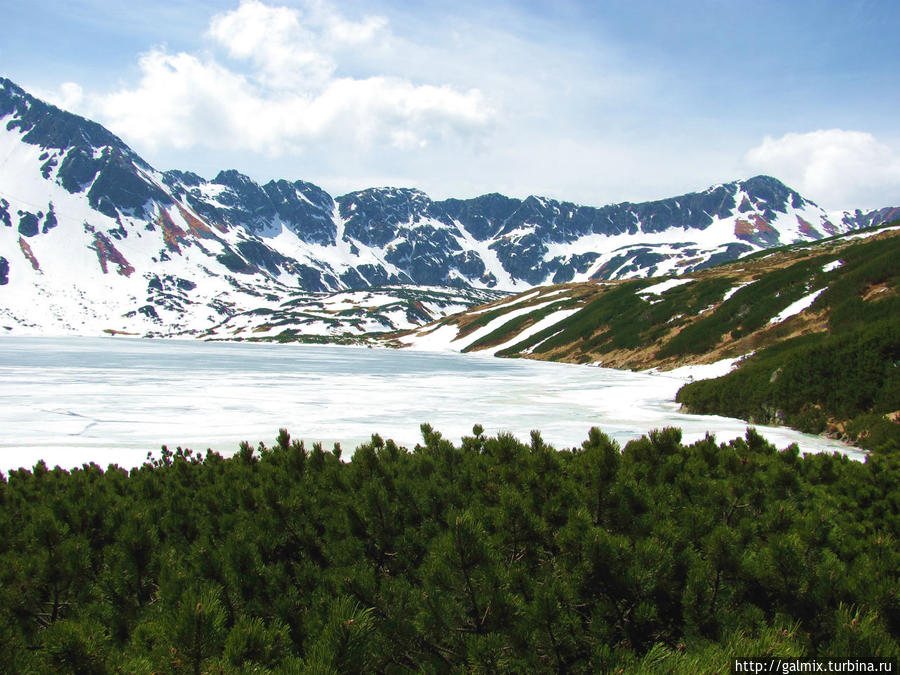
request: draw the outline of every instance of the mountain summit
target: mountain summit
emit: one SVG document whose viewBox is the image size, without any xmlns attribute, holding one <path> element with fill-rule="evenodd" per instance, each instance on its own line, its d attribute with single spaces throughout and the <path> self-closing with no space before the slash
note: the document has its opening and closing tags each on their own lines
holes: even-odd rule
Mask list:
<svg viewBox="0 0 900 675">
<path fill-rule="evenodd" d="M 206 330 L 239 313 L 281 305 L 299 292 L 322 293 L 396 285 L 410 285 L 517 291 L 546 283 L 653 276 L 691 271 L 775 245 L 816 239 L 887 219 L 885 212 L 842 214 L 836 219 L 771 176 L 759 176 L 668 199 L 637 204 L 621 203 L 598 208 L 532 196 L 522 200 L 492 193 L 471 199 L 433 200 L 417 189 L 372 188 L 336 197 L 305 181 L 274 180 L 262 185 L 235 170 L 222 170 L 212 181 L 186 171 L 157 171 L 103 126 L 40 101 L 10 81 L 0 77 L 0 324 L 11 330 L 56 331 L 95 334 L 104 330 L 156 334 Z"/>
</svg>

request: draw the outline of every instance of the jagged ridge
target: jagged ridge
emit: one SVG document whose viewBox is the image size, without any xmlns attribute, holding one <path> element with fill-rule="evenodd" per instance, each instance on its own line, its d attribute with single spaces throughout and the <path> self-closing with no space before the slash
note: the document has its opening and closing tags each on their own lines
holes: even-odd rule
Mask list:
<svg viewBox="0 0 900 675">
<path fill-rule="evenodd" d="M 697 193 L 641 204 L 621 203 L 598 208 L 532 196 L 522 200 L 492 193 L 471 199 L 432 200 L 418 189 L 372 188 L 334 198 L 311 182 L 276 180 L 261 185 L 235 170 L 221 171 L 212 181 L 185 171 L 158 172 L 103 126 L 39 101 L 10 81 L 0 78 L 0 142 L 6 158 L 0 174 L 0 284 L 16 293 L 6 295 L 0 313 L 6 326 L 94 333 L 101 329 L 162 333 L 205 330 L 238 313 L 279 304 L 295 292 L 330 292 L 405 284 L 516 291 L 547 283 L 643 277 L 695 270 L 774 245 L 815 239 L 877 221 L 885 214 L 856 212 L 835 219 L 774 178 L 764 176 L 718 185 Z"/>
</svg>

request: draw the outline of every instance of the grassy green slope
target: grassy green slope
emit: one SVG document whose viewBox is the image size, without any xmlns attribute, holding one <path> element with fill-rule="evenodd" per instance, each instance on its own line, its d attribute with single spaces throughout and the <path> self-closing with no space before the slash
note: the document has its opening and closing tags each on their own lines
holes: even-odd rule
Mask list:
<svg viewBox="0 0 900 675">
<path fill-rule="evenodd" d="M 827 315 L 827 332 L 796 336 L 759 351 L 734 372 L 717 379 L 690 383 L 679 392 L 677 399 L 694 412 L 725 414 L 763 423 L 784 423 L 815 434 L 826 430 L 844 434 L 847 439 L 874 450 L 900 451 L 900 427 L 897 423 L 900 402 L 900 237 L 855 244 L 841 252 L 842 266 L 816 280 L 820 283 L 830 282 L 812 307 Z M 797 264 L 769 277 L 795 276 L 797 268 L 820 262 L 814 259 Z"/>
<path fill-rule="evenodd" d="M 482 331 L 464 347 L 464 352 L 499 347 L 496 355 L 640 369 L 676 367 L 750 355 L 735 372 L 721 379 L 690 384 L 677 398 L 691 411 L 736 416 L 758 423 L 782 423 L 810 432 L 827 432 L 866 447 L 886 451 L 900 448 L 900 367 L 900 233 L 894 224 L 859 234 L 781 248 L 691 274 L 688 281 L 659 293 L 647 292 L 661 280 L 640 279 L 608 283 L 571 284 L 545 288 L 483 309 L 445 319 L 443 323 L 456 326 L 460 338 Z M 578 311 L 538 331 L 528 329 L 564 307 Z M 803 309 L 795 306 L 806 299 Z"/>
</svg>

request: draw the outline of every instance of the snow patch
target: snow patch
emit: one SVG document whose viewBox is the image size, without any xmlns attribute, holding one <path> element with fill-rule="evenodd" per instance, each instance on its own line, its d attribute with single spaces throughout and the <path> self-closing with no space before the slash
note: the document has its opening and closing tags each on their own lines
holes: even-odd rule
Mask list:
<svg viewBox="0 0 900 675">
<path fill-rule="evenodd" d="M 687 381 L 707 379 L 711 379 L 723 376 L 734 370 L 738 362 L 745 358 L 745 356 L 725 359 L 709 364 L 699 364 L 682 366 L 671 370 L 663 371 L 653 368 L 640 372 L 681 379 Z"/>
<path fill-rule="evenodd" d="M 723 303 L 727 301 L 737 293 L 741 289 L 753 283 L 753 281 L 742 283 L 737 285 L 725 293 L 722 300 Z"/>
<path fill-rule="evenodd" d="M 641 295 L 648 294 L 661 295 L 672 288 L 689 283 L 694 281 L 694 279 L 670 279 L 654 285 L 637 291 L 637 294 Z"/>
<path fill-rule="evenodd" d="M 884 232 L 900 230 L 900 226 L 893 226 L 879 229 L 875 231 L 866 232 L 849 235 L 845 237 L 842 237 L 842 240 L 846 240 L 863 239 L 870 238 L 876 235 L 880 234 Z"/>
<path fill-rule="evenodd" d="M 538 290 L 517 298 L 497 304 L 491 305 L 487 307 L 469 312 L 472 314 L 480 314 L 494 311 L 498 309 L 510 307 L 532 299 L 540 295 L 540 291 Z"/>
<path fill-rule="evenodd" d="M 431 351 L 462 351 L 480 339 L 517 317 L 537 311 L 558 301 L 550 301 L 507 312 L 493 319 L 489 323 L 464 337 L 459 337 L 459 327 L 455 324 L 443 324 L 437 329 L 426 328 L 410 335 L 400 337 L 399 341 L 413 349 Z M 502 345 L 486 353 L 492 353 L 506 346 Z"/>
<path fill-rule="evenodd" d="M 561 310 L 552 313 L 522 331 L 505 343 L 481 352 L 482 353 L 494 355 L 498 352 L 508 348 L 566 319 L 580 310 L 579 308 Z"/>
<path fill-rule="evenodd" d="M 769 321 L 770 324 L 774 324 L 779 323 L 805 310 L 813 304 L 820 294 L 824 292 L 827 288 L 822 288 L 792 303 Z"/>
<path fill-rule="evenodd" d="M 442 324 L 435 328 L 431 328 L 412 334 L 400 337 L 399 341 L 414 350 L 421 351 L 461 351 L 450 344 L 457 339 L 458 333 L 458 326 L 451 324 Z"/>
<path fill-rule="evenodd" d="M 465 340 L 459 344 L 459 352 L 492 332 L 496 330 L 511 320 L 536 311 L 552 304 L 555 301 L 548 301 L 502 314 L 472 333 L 459 340 Z"/>
</svg>

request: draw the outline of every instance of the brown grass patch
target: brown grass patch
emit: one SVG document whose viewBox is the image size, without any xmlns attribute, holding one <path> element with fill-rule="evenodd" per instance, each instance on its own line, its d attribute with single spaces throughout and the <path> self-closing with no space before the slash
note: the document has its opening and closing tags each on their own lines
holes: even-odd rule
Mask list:
<svg viewBox="0 0 900 675">
<path fill-rule="evenodd" d="M 205 222 L 192 214 L 180 204 L 176 204 L 181 215 L 188 224 L 190 232 L 197 237 L 204 238 L 213 238 L 215 237 L 210 226 Z M 223 233 L 226 230 L 222 229 Z"/>
<path fill-rule="evenodd" d="M 40 265 L 27 241 L 25 241 L 20 235 L 19 240 L 19 245 L 23 254 L 30 263 L 35 271 L 40 271 Z"/>
<path fill-rule="evenodd" d="M 107 262 L 112 262 L 118 266 L 117 272 L 121 275 L 128 277 L 136 270 L 115 247 L 109 239 L 102 233 L 97 232 L 94 236 L 94 243 L 90 246 L 97 254 L 100 265 L 104 275 L 108 272 Z"/>
<path fill-rule="evenodd" d="M 814 236 L 818 234 L 817 230 L 813 226 L 813 225 L 798 215 L 796 217 L 799 225 L 799 229 L 801 233 L 810 236 Z"/>
<path fill-rule="evenodd" d="M 163 231 L 164 240 L 168 249 L 173 252 L 181 254 L 179 242 L 184 240 L 187 234 L 183 229 L 176 225 L 168 213 L 165 209 L 160 209 L 159 215 L 157 219 L 157 223 Z"/>
<path fill-rule="evenodd" d="M 896 295 L 897 291 L 886 284 L 884 283 L 867 286 L 862 296 L 864 301 L 876 301 Z"/>
</svg>

